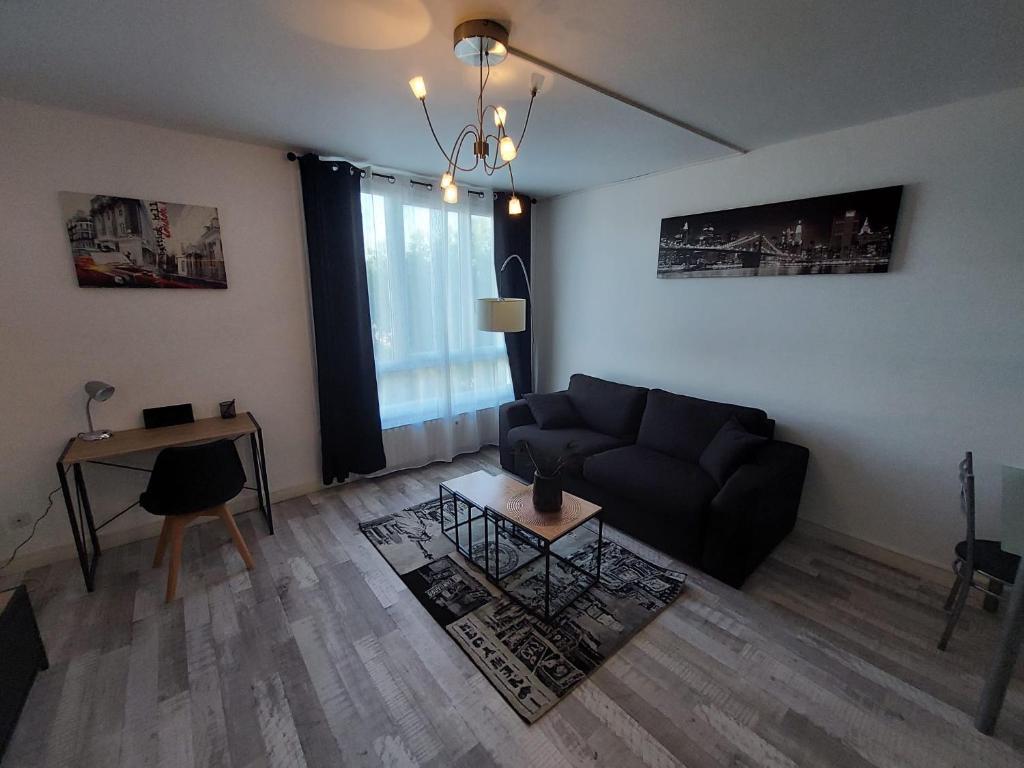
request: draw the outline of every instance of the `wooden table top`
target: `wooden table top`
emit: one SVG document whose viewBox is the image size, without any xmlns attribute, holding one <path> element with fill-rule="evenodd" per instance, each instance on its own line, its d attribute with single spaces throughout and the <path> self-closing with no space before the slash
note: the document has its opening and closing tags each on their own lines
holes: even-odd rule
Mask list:
<svg viewBox="0 0 1024 768">
<path fill-rule="evenodd" d="M 601 510 L 600 506 L 564 491 L 562 508 L 557 512 L 545 513 L 537 511 L 532 504 L 532 486 L 505 475 L 493 475 L 481 470 L 441 483 L 443 487 L 469 500 L 479 507 L 485 507 L 523 528 L 548 541 L 553 541 L 596 516 Z"/>
<path fill-rule="evenodd" d="M 215 417 L 200 419 L 194 422 L 150 429 L 140 428 L 116 432 L 108 440 L 86 441 L 77 437 L 72 440 L 59 462 L 65 466 L 87 461 L 105 459 L 136 452 L 197 443 L 224 438 L 232 438 L 256 432 L 257 426 L 247 411 L 232 418 Z"/>
</svg>

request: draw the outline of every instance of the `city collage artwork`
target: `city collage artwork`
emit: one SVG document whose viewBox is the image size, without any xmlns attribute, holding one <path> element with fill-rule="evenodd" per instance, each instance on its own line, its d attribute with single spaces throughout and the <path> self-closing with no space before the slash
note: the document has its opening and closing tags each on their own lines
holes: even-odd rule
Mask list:
<svg viewBox="0 0 1024 768">
<path fill-rule="evenodd" d="M 98 194 L 60 192 L 60 202 L 78 283 L 84 287 L 153 288 L 227 288 L 224 254 L 217 208 Z"/>
<path fill-rule="evenodd" d="M 903 187 L 895 186 L 721 211 L 672 217 L 662 220 L 657 273 L 658 278 L 767 276 L 780 275 L 872 273 L 888 272 Z"/>
</svg>

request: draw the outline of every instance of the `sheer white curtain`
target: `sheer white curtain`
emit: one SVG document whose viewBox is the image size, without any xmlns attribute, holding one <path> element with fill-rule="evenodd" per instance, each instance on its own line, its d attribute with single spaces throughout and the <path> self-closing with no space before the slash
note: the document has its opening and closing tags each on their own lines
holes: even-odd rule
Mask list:
<svg viewBox="0 0 1024 768">
<path fill-rule="evenodd" d="M 493 204 L 489 192 L 481 199 L 462 187 L 458 205 L 443 204 L 438 189 L 430 190 L 399 177 L 392 183 L 368 175 L 362 186 L 362 212 L 374 349 L 385 451 L 389 469 L 422 465 L 497 442 L 497 406 L 514 398 L 503 334 L 478 331 L 475 322 L 475 298 L 497 295 L 493 255 Z"/>
</svg>

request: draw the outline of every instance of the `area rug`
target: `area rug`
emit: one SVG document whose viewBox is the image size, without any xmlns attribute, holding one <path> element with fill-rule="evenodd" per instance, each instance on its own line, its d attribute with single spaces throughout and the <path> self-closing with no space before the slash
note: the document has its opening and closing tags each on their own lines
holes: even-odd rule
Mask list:
<svg viewBox="0 0 1024 768">
<path fill-rule="evenodd" d="M 546 623 L 529 612 L 488 581 L 483 572 L 461 555 L 442 531 L 442 517 L 450 526 L 454 513 L 451 501 L 435 499 L 359 525 L 362 531 L 426 609 L 514 709 L 527 723 L 535 722 L 682 593 L 686 575 L 652 564 L 619 544 L 605 539 L 602 548 L 601 581 Z M 592 573 L 597 547 L 597 535 L 587 524 L 555 544 L 552 550 Z M 538 559 L 515 574 L 503 585 L 529 605 L 543 599 L 543 570 Z M 500 532 L 498 546 L 502 574 L 535 556 L 537 551 L 511 534 Z M 582 577 L 552 560 L 552 594 L 571 593 L 572 582 Z M 482 523 L 473 523 L 473 554 L 484 545 Z M 462 536 L 469 534 L 463 522 Z M 465 519 L 464 505 L 459 519 Z"/>
</svg>

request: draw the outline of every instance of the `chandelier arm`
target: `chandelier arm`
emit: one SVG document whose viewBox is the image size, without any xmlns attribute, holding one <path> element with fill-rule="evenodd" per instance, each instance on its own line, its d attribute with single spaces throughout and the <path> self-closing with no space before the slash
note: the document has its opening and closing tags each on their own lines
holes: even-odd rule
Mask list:
<svg viewBox="0 0 1024 768">
<path fill-rule="evenodd" d="M 528 109 L 524 123 L 523 130 L 516 145 L 517 154 L 522 143 L 525 137 L 534 101 L 536 97 L 536 91 L 531 92 L 531 99 L 528 106 Z M 504 161 L 500 164 L 495 163 L 492 169 L 491 173 L 511 165 L 511 161 Z M 484 138 L 488 139 L 494 137 L 496 141 L 500 141 L 500 133 L 504 126 L 499 126 L 499 135 L 489 134 Z"/>
<path fill-rule="evenodd" d="M 497 161 L 498 156 L 497 141 L 495 142 L 495 159 L 494 163 L 489 163 L 489 155 L 484 157 L 483 160 L 485 172 L 490 176 L 500 167 Z M 493 134 L 486 134 L 483 139 L 485 141 L 489 143 L 492 138 L 497 139 L 498 137 Z"/>
<path fill-rule="evenodd" d="M 452 154 L 453 160 L 450 160 L 450 166 L 460 171 L 469 172 L 476 169 L 479 163 L 479 157 L 472 166 L 466 167 L 460 167 L 457 163 L 465 139 L 476 131 L 476 126 L 467 123 L 460 132 L 453 147 Z"/>
<path fill-rule="evenodd" d="M 517 152 L 525 137 L 528 126 L 533 104 L 537 94 L 536 90 L 531 91 L 531 99 L 529 103 L 526 117 L 524 123 L 523 130 L 516 145 Z"/>
<path fill-rule="evenodd" d="M 451 166 L 453 163 L 452 158 L 447 154 L 441 143 L 433 126 L 426 104 L 425 98 L 420 100 L 422 104 L 428 125 L 435 142 L 438 148 Z"/>
<path fill-rule="evenodd" d="M 483 99 L 485 89 L 489 81 L 490 73 L 490 69 L 489 54 L 481 50 L 480 59 L 480 88 L 478 98 L 478 110 L 479 132 L 483 135 L 483 121 L 485 109 Z M 484 68 L 486 64 L 486 77 L 484 74 Z"/>
</svg>

